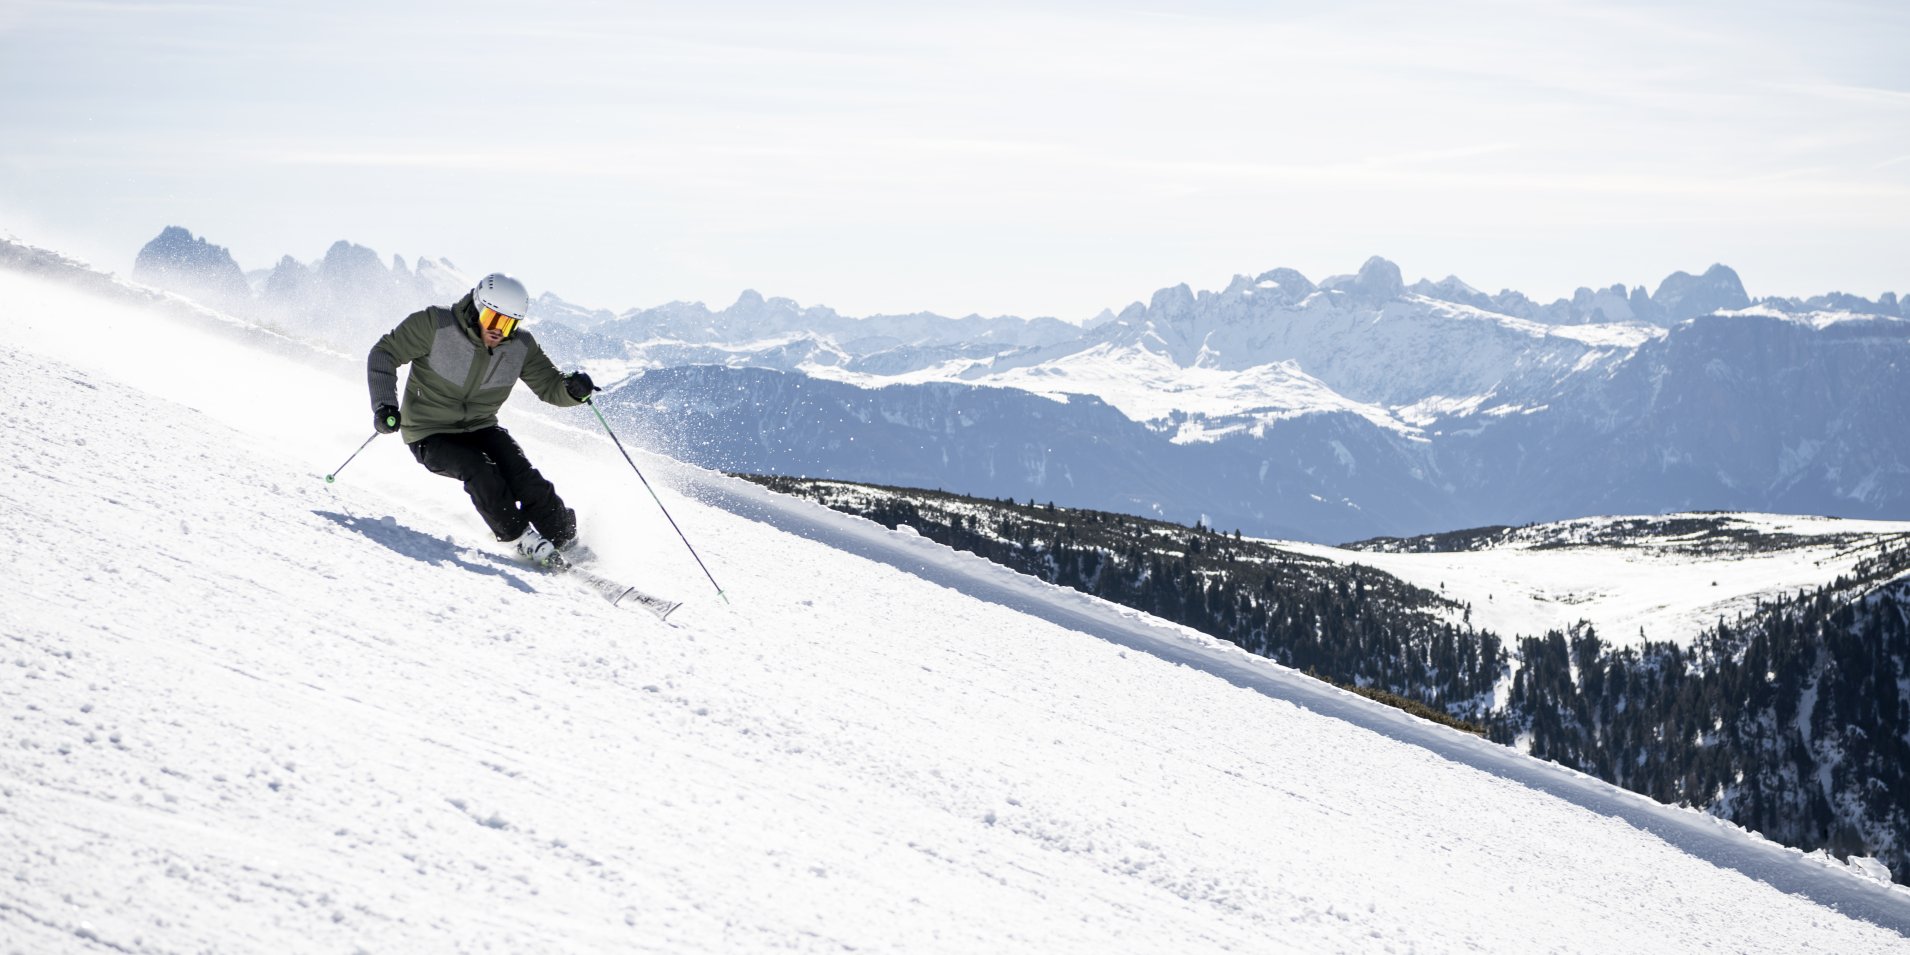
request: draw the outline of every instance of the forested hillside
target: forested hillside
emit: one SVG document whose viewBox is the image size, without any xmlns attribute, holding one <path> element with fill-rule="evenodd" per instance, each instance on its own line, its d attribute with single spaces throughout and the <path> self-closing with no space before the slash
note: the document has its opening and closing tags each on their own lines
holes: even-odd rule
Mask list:
<svg viewBox="0 0 1910 955">
<path fill-rule="evenodd" d="M 931 539 L 1039 577 L 1218 636 L 1258 654 L 1346 686 L 1401 697 L 1386 701 L 1476 724 L 1490 713 L 1492 688 L 1506 672 L 1506 652 L 1495 634 L 1443 620 L 1450 608 L 1465 616 L 1466 609 L 1435 593 L 1367 567 L 1345 565 L 1203 526 L 1189 527 L 1113 513 L 1064 508 L 1032 502 L 990 501 L 943 493 L 781 477 L 751 477 L 774 490 L 804 496 L 890 526 L 906 524 Z"/>
</svg>

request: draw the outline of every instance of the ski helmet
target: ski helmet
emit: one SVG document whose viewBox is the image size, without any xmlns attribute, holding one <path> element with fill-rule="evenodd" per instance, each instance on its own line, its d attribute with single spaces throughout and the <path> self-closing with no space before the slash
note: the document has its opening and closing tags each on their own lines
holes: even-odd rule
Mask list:
<svg viewBox="0 0 1910 955">
<path fill-rule="evenodd" d="M 492 273 L 482 278 L 472 290 L 474 306 L 481 310 L 487 308 L 510 318 L 520 320 L 528 313 L 529 300 L 526 288 L 520 281 L 504 273 Z"/>
</svg>

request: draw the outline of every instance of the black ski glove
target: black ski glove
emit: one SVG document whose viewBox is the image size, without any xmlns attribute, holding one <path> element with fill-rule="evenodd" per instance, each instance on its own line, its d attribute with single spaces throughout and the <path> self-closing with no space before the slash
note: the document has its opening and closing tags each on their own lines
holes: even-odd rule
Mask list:
<svg viewBox="0 0 1910 955">
<path fill-rule="evenodd" d="M 399 430 L 401 418 L 399 408 L 389 405 L 379 405 L 374 412 L 374 428 L 378 433 L 387 434 L 395 432 Z"/>
<path fill-rule="evenodd" d="M 591 393 L 602 390 L 595 386 L 588 374 L 582 371 L 576 371 L 565 376 L 564 383 L 566 393 L 575 400 L 582 401 L 587 400 Z"/>
</svg>

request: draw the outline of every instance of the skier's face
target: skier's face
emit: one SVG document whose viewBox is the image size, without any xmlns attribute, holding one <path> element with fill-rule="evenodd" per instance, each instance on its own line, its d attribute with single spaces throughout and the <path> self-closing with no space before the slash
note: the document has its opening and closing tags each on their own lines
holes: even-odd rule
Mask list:
<svg viewBox="0 0 1910 955">
<path fill-rule="evenodd" d="M 519 319 L 497 312 L 487 306 L 479 310 L 479 327 L 487 347 L 495 347 L 515 329 Z"/>
</svg>

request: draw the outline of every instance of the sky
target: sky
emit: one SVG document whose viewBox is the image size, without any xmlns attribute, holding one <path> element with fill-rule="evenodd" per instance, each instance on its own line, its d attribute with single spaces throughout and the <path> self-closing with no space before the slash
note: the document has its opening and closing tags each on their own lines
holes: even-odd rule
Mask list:
<svg viewBox="0 0 1910 955">
<path fill-rule="evenodd" d="M 0 298 L 17 310 L 0 363 L 0 396 L 31 413 L 0 416 L 0 523 L 53 530 L 61 545 L 16 566 L 0 615 L 6 658 L 0 693 L 0 939 L 23 952 L 163 951 L 1172 952 L 1894 952 L 1910 929 L 1910 891 L 1883 883 L 1875 860 L 1847 867 L 1385 707 L 1206 637 L 879 525 L 639 452 L 659 496 L 637 493 L 624 462 L 574 407 L 537 415 L 515 402 L 504 417 L 579 512 L 604 572 L 687 601 L 667 625 L 503 556 L 457 488 L 382 439 L 339 468 L 364 431 L 361 363 L 259 331 L 101 298 L 16 269 L 0 269 Z M 732 597 L 721 604 L 660 515 L 662 502 Z M 154 333 L 174 341 L 177 361 L 152 361 Z"/>
<path fill-rule="evenodd" d="M 919 311 L 1089 318 L 1177 283 L 1219 289 L 1233 276 L 1292 266 L 1317 280 L 1383 254 L 1413 279 L 1456 275 L 1487 292 L 1510 287 L 1547 301 L 1581 286 L 1646 285 L 1721 261 L 1739 270 L 1751 295 L 1910 292 L 1910 60 L 1910 9 L 1895 3 L 1352 2 L 1033 3 L 540 3 L 145 3 L 0 0 L 0 230 L 125 273 L 140 245 L 173 224 L 227 247 L 245 269 L 316 258 L 340 238 L 405 258 L 445 256 L 466 272 L 507 271 L 576 303 L 619 310 L 685 299 L 726 306 L 746 287 L 855 315 Z"/>
</svg>

